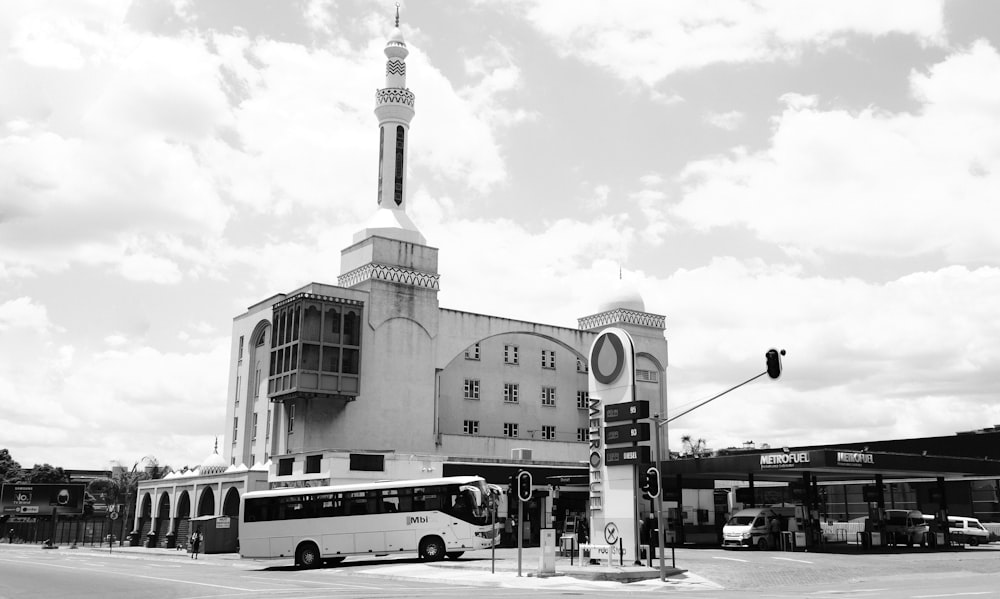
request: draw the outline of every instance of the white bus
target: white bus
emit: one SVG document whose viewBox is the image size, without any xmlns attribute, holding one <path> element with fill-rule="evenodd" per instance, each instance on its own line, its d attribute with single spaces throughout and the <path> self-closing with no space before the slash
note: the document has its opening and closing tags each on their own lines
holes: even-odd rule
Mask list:
<svg viewBox="0 0 1000 599">
<path fill-rule="evenodd" d="M 491 491 L 483 478 L 465 476 L 415 480 L 375 482 L 304 488 L 285 488 L 245 493 L 241 504 L 239 530 L 239 550 L 242 557 L 256 559 L 294 558 L 296 564 L 305 567 L 318 567 L 323 561 L 338 562 L 351 555 L 381 555 L 415 552 L 426 561 L 439 560 L 446 556 L 455 560 L 466 551 L 488 548 L 498 540 L 498 525 L 491 522 Z"/>
</svg>

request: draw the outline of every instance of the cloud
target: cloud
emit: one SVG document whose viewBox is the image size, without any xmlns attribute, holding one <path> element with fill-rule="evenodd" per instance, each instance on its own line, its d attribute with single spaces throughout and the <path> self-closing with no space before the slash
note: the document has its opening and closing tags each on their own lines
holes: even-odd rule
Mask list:
<svg viewBox="0 0 1000 599">
<path fill-rule="evenodd" d="M 926 72 L 911 75 L 913 94 L 923 102 L 920 112 L 895 114 L 872 108 L 856 113 L 818 108 L 815 98 L 789 95 L 783 113 L 776 117 L 770 147 L 753 153 L 741 148 L 689 164 L 680 175 L 685 197 L 671 212 L 701 230 L 723 227 L 748 227 L 763 241 L 808 251 L 901 257 L 939 253 L 953 261 L 990 261 L 1000 254 L 1000 242 L 991 223 L 1000 221 L 1000 205 L 994 199 L 1000 180 L 1000 118 L 994 107 L 1000 102 L 1000 87 L 985 82 L 1000 80 L 1000 54 L 983 41 L 967 50 L 955 53 Z"/>
<path fill-rule="evenodd" d="M 622 79 L 640 81 L 650 87 L 674 73 L 722 63 L 734 64 L 783 61 L 798 58 L 807 47 L 822 49 L 841 45 L 852 35 L 877 37 L 895 33 L 911 36 L 924 44 L 942 44 L 944 26 L 941 1 L 898 0 L 874 4 L 860 0 L 825 2 L 799 0 L 761 3 L 741 0 L 707 3 L 694 0 L 663 3 L 654 0 L 612 4 L 595 0 L 567 2 L 533 0 L 521 3 L 529 22 L 548 38 L 560 53 L 606 69 Z"/>
<path fill-rule="evenodd" d="M 707 123 L 722 130 L 732 131 L 736 129 L 741 125 L 745 118 L 745 114 L 740 111 L 734 110 L 722 113 L 713 112 L 705 114 L 704 118 Z"/>
<path fill-rule="evenodd" d="M 714 448 L 750 439 L 781 443 L 819 443 L 829 439 L 907 438 L 973 429 L 1000 413 L 992 391 L 1000 363 L 1000 307 L 981 299 L 1000 293 L 1000 269 L 955 267 L 916 273 L 884 283 L 803 275 L 797 267 L 721 258 L 701 268 L 679 271 L 665 281 L 646 280 L 644 296 L 670 298 L 670 314 L 684 315 L 668 319 L 667 328 L 671 349 L 670 414 L 677 413 L 677 405 L 706 399 L 764 370 L 764 352 L 771 347 L 787 349 L 781 379 L 757 381 L 677 421 L 677 428 L 708 439 Z M 821 435 L 814 423 L 823 421 Z"/>
</svg>

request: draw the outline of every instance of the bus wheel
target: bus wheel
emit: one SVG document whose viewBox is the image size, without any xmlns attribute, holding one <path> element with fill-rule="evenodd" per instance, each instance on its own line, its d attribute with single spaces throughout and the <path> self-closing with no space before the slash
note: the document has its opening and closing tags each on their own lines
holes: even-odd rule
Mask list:
<svg viewBox="0 0 1000 599">
<path fill-rule="evenodd" d="M 314 543 L 308 542 L 299 546 L 296 557 L 296 563 L 303 568 L 318 568 L 322 563 L 321 555 L 317 547 Z"/>
<path fill-rule="evenodd" d="M 420 542 L 419 552 L 420 556 L 426 561 L 437 561 L 444 558 L 446 549 L 442 540 L 437 537 L 427 537 Z"/>
<path fill-rule="evenodd" d="M 973 547 L 978 546 L 979 542 L 977 538 L 975 537 L 970 537 L 968 540 L 968 544 Z"/>
<path fill-rule="evenodd" d="M 459 551 L 457 552 L 448 552 L 446 553 L 446 557 L 453 560 L 456 560 L 461 557 L 464 553 L 465 552 Z"/>
</svg>

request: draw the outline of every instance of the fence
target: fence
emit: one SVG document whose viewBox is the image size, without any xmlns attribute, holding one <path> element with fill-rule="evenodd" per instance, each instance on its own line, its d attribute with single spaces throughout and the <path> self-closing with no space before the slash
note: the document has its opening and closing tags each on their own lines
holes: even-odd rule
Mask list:
<svg viewBox="0 0 1000 599">
<path fill-rule="evenodd" d="M 121 520 L 113 521 L 104 517 L 89 519 L 59 519 L 56 525 L 56 529 L 53 533 L 51 520 L 39 518 L 32 522 L 7 522 L 0 534 L 7 543 L 11 541 L 7 538 L 10 530 L 14 531 L 14 543 L 41 543 L 49 539 L 54 544 L 100 545 L 109 543 L 108 535 L 113 535 L 114 542 L 121 542 L 124 536 L 130 532 Z"/>
</svg>

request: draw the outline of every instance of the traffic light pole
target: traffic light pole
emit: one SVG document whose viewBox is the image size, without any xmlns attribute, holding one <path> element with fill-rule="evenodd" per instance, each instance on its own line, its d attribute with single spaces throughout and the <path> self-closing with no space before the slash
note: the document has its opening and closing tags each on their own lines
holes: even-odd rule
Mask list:
<svg viewBox="0 0 1000 599">
<path fill-rule="evenodd" d="M 522 555 L 523 531 L 523 502 L 518 496 L 518 511 L 517 544 L 518 550 L 517 554 L 518 558 L 518 577 L 522 577 Z"/>
<path fill-rule="evenodd" d="M 663 486 L 662 478 L 659 482 L 659 492 L 655 499 L 657 523 L 658 550 L 660 578 L 661 582 L 665 582 L 665 558 L 663 516 Z M 661 422 L 658 414 L 653 416 L 654 430 L 655 435 L 654 439 L 656 459 L 656 468 L 659 476 L 662 476 L 660 441 L 660 428 Z M 674 556 L 672 550 L 672 567 L 676 567 Z M 666 420 L 661 423 L 666 425 Z"/>
</svg>

